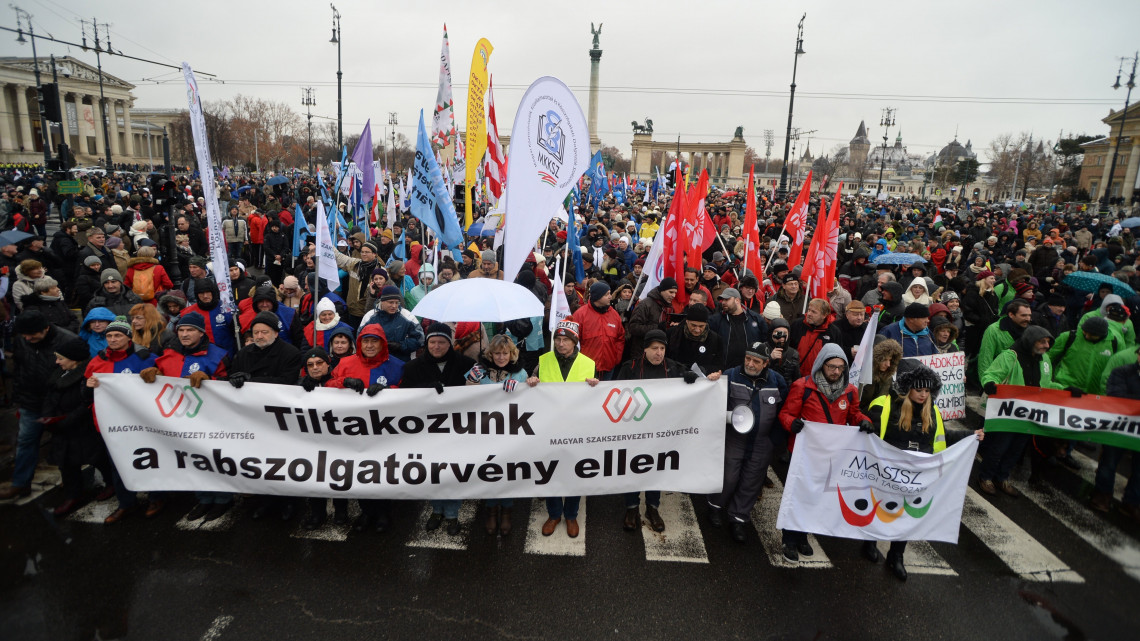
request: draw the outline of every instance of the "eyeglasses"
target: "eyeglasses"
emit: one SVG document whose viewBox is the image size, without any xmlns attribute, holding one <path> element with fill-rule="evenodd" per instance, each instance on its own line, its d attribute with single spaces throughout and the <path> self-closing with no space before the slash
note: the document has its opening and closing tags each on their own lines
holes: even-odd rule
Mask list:
<svg viewBox="0 0 1140 641">
<path fill-rule="evenodd" d="M 823 364 L 823 368 L 829 371 L 842 371 L 845 366 L 841 364 L 834 365 L 830 364 Z"/>
</svg>

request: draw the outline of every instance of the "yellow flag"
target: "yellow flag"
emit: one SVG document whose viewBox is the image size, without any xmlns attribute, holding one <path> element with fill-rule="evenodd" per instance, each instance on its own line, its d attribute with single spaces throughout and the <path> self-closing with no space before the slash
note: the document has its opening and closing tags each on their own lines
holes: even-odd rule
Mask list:
<svg viewBox="0 0 1140 641">
<path fill-rule="evenodd" d="M 488 61 L 493 49 L 492 44 L 483 37 L 476 45 L 472 60 L 468 85 L 467 118 L 466 122 L 465 187 L 468 196 L 465 200 L 465 229 L 473 223 L 472 206 L 473 187 L 487 147 L 487 137 L 484 104 L 488 81 Z"/>
</svg>

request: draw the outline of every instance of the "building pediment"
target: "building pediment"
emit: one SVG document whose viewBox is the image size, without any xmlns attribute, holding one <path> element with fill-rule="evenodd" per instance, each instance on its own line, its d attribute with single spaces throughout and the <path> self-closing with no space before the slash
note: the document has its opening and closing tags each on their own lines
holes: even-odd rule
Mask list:
<svg viewBox="0 0 1140 641">
<path fill-rule="evenodd" d="M 90 83 L 94 85 L 99 85 L 99 72 L 97 68 L 69 56 L 55 59 L 57 72 L 61 83 Z M 6 69 L 25 72 L 33 75 L 36 69 L 32 58 L 0 57 L 0 69 Z M 105 86 L 116 87 L 128 90 L 135 89 L 134 85 L 104 71 L 102 77 Z M 38 60 L 40 73 L 50 79 L 52 73 L 51 58 L 41 56 Z"/>
</svg>

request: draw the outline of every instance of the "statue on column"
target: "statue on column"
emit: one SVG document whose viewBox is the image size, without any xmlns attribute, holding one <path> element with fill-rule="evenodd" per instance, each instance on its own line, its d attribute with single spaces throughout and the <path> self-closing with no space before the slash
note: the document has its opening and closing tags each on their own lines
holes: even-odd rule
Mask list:
<svg viewBox="0 0 1140 641">
<path fill-rule="evenodd" d="M 591 21 L 591 32 L 593 36 L 593 49 L 599 49 L 599 37 L 602 30 L 603 23 L 598 23 L 596 30 L 593 23 Z"/>
</svg>

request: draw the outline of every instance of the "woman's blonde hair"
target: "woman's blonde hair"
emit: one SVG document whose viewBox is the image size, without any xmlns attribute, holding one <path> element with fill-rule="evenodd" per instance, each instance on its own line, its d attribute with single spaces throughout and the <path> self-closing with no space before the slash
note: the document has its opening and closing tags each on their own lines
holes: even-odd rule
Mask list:
<svg viewBox="0 0 1140 641">
<path fill-rule="evenodd" d="M 909 392 L 903 398 L 900 410 L 898 424 L 901 431 L 910 431 L 913 423 L 914 407 L 914 402 L 910 400 Z M 922 433 L 928 433 L 930 428 L 933 423 L 933 395 L 929 395 L 921 409 Z"/>
<path fill-rule="evenodd" d="M 132 339 L 135 343 L 148 348 L 156 338 L 160 336 L 165 327 L 163 319 L 156 307 L 148 303 L 140 303 L 132 307 L 129 311 L 130 316 L 141 315 L 144 317 L 144 327 L 141 331 L 135 330 L 132 325 Z"/>
<path fill-rule="evenodd" d="M 509 354 L 509 359 L 511 363 L 516 363 L 519 354 L 519 350 L 514 342 L 504 334 L 497 334 L 492 337 L 483 351 L 483 355 L 488 361 L 493 361 L 492 355 L 496 352 L 505 351 Z"/>
</svg>

